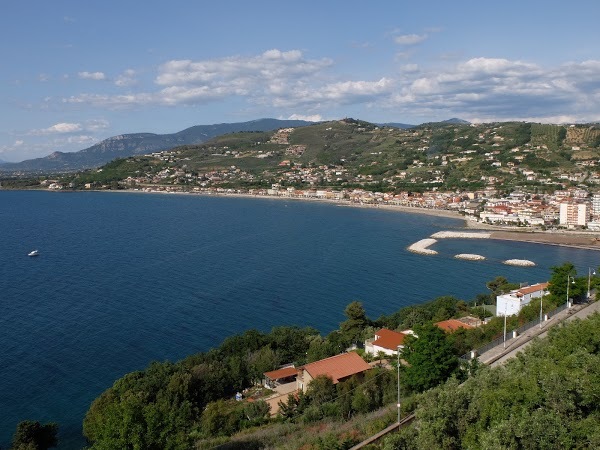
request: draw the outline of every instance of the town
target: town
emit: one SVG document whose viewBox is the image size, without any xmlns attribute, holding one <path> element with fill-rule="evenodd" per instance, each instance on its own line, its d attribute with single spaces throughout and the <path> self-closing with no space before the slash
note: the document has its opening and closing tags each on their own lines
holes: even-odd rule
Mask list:
<svg viewBox="0 0 600 450">
<path fill-rule="evenodd" d="M 398 206 L 452 211 L 471 221 L 484 224 L 541 229 L 555 228 L 600 231 L 600 172 L 596 171 L 599 161 L 597 153 L 600 131 L 596 126 L 561 126 L 522 123 L 439 125 L 425 125 L 412 129 L 382 127 L 352 119 L 345 119 L 298 128 L 284 128 L 268 133 L 236 133 L 218 138 L 200 146 L 188 146 L 117 160 L 100 168 L 61 178 L 47 178 L 41 181 L 40 187 L 53 190 L 74 189 L 125 189 L 150 192 L 185 192 L 205 194 L 265 196 L 294 199 L 326 200 L 346 204 L 373 206 Z M 331 148 L 337 140 L 341 141 L 339 148 Z M 330 158 L 328 164 L 318 162 Z"/>
</svg>

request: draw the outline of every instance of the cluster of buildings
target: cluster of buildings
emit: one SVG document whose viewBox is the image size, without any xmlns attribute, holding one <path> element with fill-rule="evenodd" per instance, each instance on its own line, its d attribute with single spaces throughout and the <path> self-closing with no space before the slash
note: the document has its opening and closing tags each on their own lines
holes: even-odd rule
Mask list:
<svg viewBox="0 0 600 450">
<path fill-rule="evenodd" d="M 347 352 L 297 367 L 291 365 L 285 366 L 276 370 L 264 373 L 264 385 L 281 393 L 275 395 L 275 399 L 293 392 L 306 392 L 311 382 L 319 376 L 330 377 L 334 384 L 344 381 L 353 376 L 364 374 L 382 361 L 368 363 L 354 351 Z M 403 350 L 406 337 L 414 334 L 411 329 L 399 332 L 383 328 L 374 333 L 374 337 L 366 340 L 364 344 L 365 352 L 374 357 L 395 357 Z M 476 327 L 483 323 L 478 319 L 471 316 L 459 319 L 450 319 L 434 324 L 446 332 L 451 333 L 461 328 L 468 329 Z M 272 415 L 277 413 L 277 402 L 271 400 Z"/>
<path fill-rule="evenodd" d="M 354 351 L 344 353 L 300 366 L 288 365 L 276 370 L 264 373 L 263 381 L 266 387 L 283 392 L 274 395 L 274 399 L 278 400 L 283 396 L 295 392 L 306 392 L 311 382 L 319 376 L 330 377 L 334 385 L 353 376 L 363 374 L 375 366 L 380 365 L 382 361 L 376 361 L 368 363 Z M 365 353 L 369 354 L 373 357 L 386 358 L 394 358 L 400 356 L 405 346 L 406 338 L 410 335 L 417 337 L 412 330 L 405 330 L 401 332 L 383 328 L 374 333 L 373 337 L 364 342 Z M 520 310 L 534 299 L 539 298 L 547 294 L 549 283 L 545 282 L 519 288 L 508 293 L 497 296 L 497 316 L 508 316 L 518 314 Z M 472 329 L 480 326 L 484 323 L 476 317 L 468 316 L 458 319 L 451 319 L 438 322 L 434 324 L 447 333 L 453 333 L 460 329 Z M 277 402 L 270 402 L 272 409 L 271 414 L 276 414 L 278 410 Z"/>
<path fill-rule="evenodd" d="M 533 195 L 517 191 L 500 198 L 495 190 L 448 192 L 430 191 L 421 193 L 405 191 L 399 193 L 370 191 L 358 188 L 352 189 L 314 188 L 301 189 L 278 183 L 272 184 L 270 188 L 241 189 L 210 186 L 211 182 L 222 181 L 241 176 L 250 181 L 255 180 L 254 176 L 232 166 L 228 171 L 214 171 L 199 175 L 206 180 L 198 186 L 159 184 L 149 186 L 146 179 L 129 177 L 125 181 L 127 187 L 144 189 L 150 191 L 193 192 L 208 194 L 234 194 L 291 198 L 325 200 L 355 204 L 408 207 L 454 211 L 470 220 L 488 224 L 537 227 L 561 227 L 571 229 L 587 229 L 600 232 L 600 193 L 590 194 L 587 190 L 579 189 L 558 190 L 550 194 L 539 194 Z M 152 182 L 159 182 L 170 176 L 185 176 L 181 173 L 171 173 L 167 170 L 154 176 Z M 51 188 L 56 189 L 58 185 L 54 183 Z M 304 177 L 311 177 L 307 172 Z"/>
</svg>

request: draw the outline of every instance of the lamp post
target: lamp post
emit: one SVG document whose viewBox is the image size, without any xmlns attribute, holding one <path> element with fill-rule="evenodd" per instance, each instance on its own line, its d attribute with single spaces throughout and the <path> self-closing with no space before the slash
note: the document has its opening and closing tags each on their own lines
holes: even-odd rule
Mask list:
<svg viewBox="0 0 600 450">
<path fill-rule="evenodd" d="M 589 266 L 588 271 L 588 281 L 587 298 L 588 302 L 591 297 L 591 276 L 596 274 L 595 270 L 594 272 Z"/>
<path fill-rule="evenodd" d="M 398 345 L 397 350 L 397 420 L 398 426 L 400 423 L 401 411 L 400 390 L 400 353 L 401 347 L 402 346 Z"/>
<path fill-rule="evenodd" d="M 504 335 L 503 344 L 503 348 L 506 348 L 506 331 L 507 323 L 506 308 L 506 304 L 505 302 L 504 315 Z"/>
<path fill-rule="evenodd" d="M 543 298 L 545 294 L 546 291 L 544 291 L 540 299 L 540 329 L 542 328 L 543 316 Z"/>
<path fill-rule="evenodd" d="M 568 275 L 567 278 L 567 295 L 566 302 L 567 308 L 570 308 L 569 297 L 569 287 L 571 283 L 574 284 L 575 284 L 575 278 Z"/>
</svg>

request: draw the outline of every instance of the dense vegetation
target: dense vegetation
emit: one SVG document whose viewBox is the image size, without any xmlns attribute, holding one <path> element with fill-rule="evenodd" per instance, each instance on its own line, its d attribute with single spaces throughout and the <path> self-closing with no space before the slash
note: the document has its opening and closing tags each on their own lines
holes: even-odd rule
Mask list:
<svg viewBox="0 0 600 450">
<path fill-rule="evenodd" d="M 391 192 L 406 190 L 419 192 L 431 190 L 481 189 L 492 184 L 503 189 L 529 188 L 540 191 L 555 190 L 566 184 L 578 185 L 587 180 L 600 155 L 600 129 L 596 126 L 579 126 L 567 128 L 563 126 L 516 122 L 480 124 L 425 124 L 408 129 L 385 127 L 353 119 L 345 119 L 300 127 L 282 138 L 274 132 L 244 132 L 222 135 L 202 144 L 178 146 L 154 156 L 139 155 L 116 160 L 98 170 L 91 170 L 63 177 L 63 184 L 80 190 L 90 182 L 94 188 L 112 189 L 150 185 L 176 185 L 184 187 L 207 186 L 229 189 L 269 188 L 273 183 L 299 188 L 322 187 L 373 190 Z M 578 174 L 571 180 L 559 177 L 563 173 Z M 532 179 L 522 172 L 535 171 Z"/>
<path fill-rule="evenodd" d="M 12 442 L 11 450 L 46 450 L 57 446 L 58 442 L 57 435 L 59 426 L 55 423 L 42 424 L 36 421 L 22 421 L 17 426 Z"/>
<path fill-rule="evenodd" d="M 93 403 L 84 420 L 84 434 L 98 449 L 127 448 L 152 449 L 189 448 L 194 437 L 221 433 L 221 420 L 233 420 L 223 401 L 259 380 L 263 372 L 274 369 L 282 362 L 303 362 L 310 343 L 317 335 L 316 330 L 310 328 L 278 327 L 267 334 L 254 330 L 226 339 L 219 348 L 189 357 L 178 363 L 153 363 L 146 370 L 128 374 L 117 382 Z M 258 405 L 255 410 L 234 412 L 250 416 L 249 424 L 264 418 L 264 410 Z M 223 431 L 239 430 L 239 424 L 232 424 Z"/>
<path fill-rule="evenodd" d="M 585 449 L 600 448 L 600 314 L 596 314 L 587 319 L 552 329 L 548 338 L 537 342 L 504 366 L 491 369 L 483 366 L 462 385 L 456 378 L 417 397 L 416 418 L 414 425 L 387 439 L 384 449 L 444 449 L 481 448 L 532 449 Z"/>
<path fill-rule="evenodd" d="M 432 323 L 469 314 L 488 315 L 480 306 L 484 303 L 491 304 L 496 295 L 516 287 L 501 276 L 486 284 L 491 293 L 481 294 L 469 304 L 453 297 L 441 297 L 430 302 L 405 308 L 393 314 L 370 321 L 359 301 L 350 303 L 345 310 L 346 319 L 337 330 L 322 338 L 313 328 L 277 327 L 267 334 L 253 329 L 225 340 L 218 348 L 189 357 L 177 363 L 153 363 L 145 370 L 126 375 L 94 401 L 84 420 L 84 433 L 94 449 L 124 448 L 169 449 L 189 448 L 194 442 L 201 446 L 210 446 L 225 442 L 242 429 L 254 429 L 272 421 L 267 404 L 262 399 L 266 393 L 263 388 L 254 387 L 261 379 L 263 373 L 287 363 L 303 364 L 337 354 L 353 344 L 360 344 L 382 326 L 399 330 L 413 328 L 420 338 L 407 339 L 403 357 L 409 364 L 402 368 L 402 394 L 406 395 L 430 389 L 452 376 L 462 379 L 466 374 L 458 365 L 458 356 L 502 334 L 503 320 L 495 317 L 484 327 L 458 331 L 448 336 Z M 308 424 L 317 421 L 344 421 L 394 402 L 396 393 L 395 370 L 379 367 L 365 374 L 334 385 L 329 378 L 317 378 L 306 393 L 292 396 L 282 403 L 277 423 Z M 544 309 L 548 310 L 563 302 L 566 274 L 577 275 L 571 263 L 553 268 L 552 276 L 555 282 L 544 302 Z M 519 316 L 510 318 L 509 326 L 515 327 L 539 315 L 539 303 L 532 302 Z M 569 295 L 575 298 L 585 293 L 586 277 L 576 278 Z M 252 401 L 236 402 L 233 398 L 235 393 L 244 391 Z"/>
</svg>

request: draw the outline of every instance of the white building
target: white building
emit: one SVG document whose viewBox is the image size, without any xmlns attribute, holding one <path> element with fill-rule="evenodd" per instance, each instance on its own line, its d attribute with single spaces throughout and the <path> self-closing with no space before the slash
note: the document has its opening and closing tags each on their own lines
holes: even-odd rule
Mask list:
<svg viewBox="0 0 600 450">
<path fill-rule="evenodd" d="M 600 194 L 598 193 L 597 193 L 593 195 L 592 200 L 592 214 L 593 220 L 597 222 L 600 218 Z"/>
<path fill-rule="evenodd" d="M 496 309 L 496 316 L 509 316 L 517 314 L 522 308 L 530 303 L 532 299 L 542 297 L 547 291 L 548 283 L 539 283 L 534 285 L 521 288 L 502 295 L 497 296 Z"/>
<path fill-rule="evenodd" d="M 560 213 L 559 220 L 561 225 L 567 225 L 568 227 L 581 226 L 585 226 L 588 220 L 587 213 L 587 205 L 584 203 L 579 203 L 565 202 L 560 204 Z"/>
<path fill-rule="evenodd" d="M 365 352 L 370 353 L 376 356 L 380 353 L 390 356 L 396 355 L 397 351 L 404 349 L 404 340 L 408 333 L 396 332 L 382 327 L 382 329 L 376 332 L 374 338 L 365 341 Z"/>
</svg>

